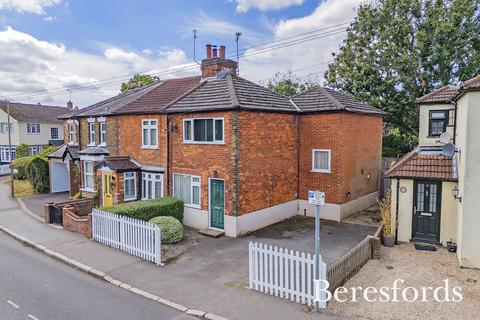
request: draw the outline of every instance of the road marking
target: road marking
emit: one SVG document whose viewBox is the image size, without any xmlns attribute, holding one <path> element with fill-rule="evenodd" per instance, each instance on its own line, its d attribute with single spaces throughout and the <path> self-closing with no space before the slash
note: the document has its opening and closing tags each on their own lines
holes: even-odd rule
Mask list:
<svg viewBox="0 0 480 320">
<path fill-rule="evenodd" d="M 26 315 L 33 320 L 40 320 L 38 318 L 30 314 Z"/>
<path fill-rule="evenodd" d="M 6 302 L 12 306 L 17 309 L 20 308 L 19 306 L 10 300 L 6 300 L 8 301 Z"/>
</svg>

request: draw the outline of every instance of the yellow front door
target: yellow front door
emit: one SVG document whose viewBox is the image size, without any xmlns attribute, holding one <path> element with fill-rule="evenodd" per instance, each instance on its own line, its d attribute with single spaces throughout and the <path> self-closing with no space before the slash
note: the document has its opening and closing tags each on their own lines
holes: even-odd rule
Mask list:
<svg viewBox="0 0 480 320">
<path fill-rule="evenodd" d="M 103 178 L 104 183 L 103 194 L 103 205 L 104 207 L 108 207 L 113 206 L 112 191 L 112 174 L 110 173 L 104 173 Z"/>
</svg>

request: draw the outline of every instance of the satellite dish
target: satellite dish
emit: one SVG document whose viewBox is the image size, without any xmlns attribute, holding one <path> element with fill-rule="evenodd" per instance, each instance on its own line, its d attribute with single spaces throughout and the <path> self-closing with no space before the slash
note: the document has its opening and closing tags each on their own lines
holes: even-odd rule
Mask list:
<svg viewBox="0 0 480 320">
<path fill-rule="evenodd" d="M 456 151 L 456 150 L 455 146 L 451 143 L 448 143 L 444 145 L 442 149 L 442 155 L 452 158 Z"/>
<path fill-rule="evenodd" d="M 451 137 L 449 133 L 448 132 L 444 132 L 440 135 L 439 140 L 442 144 L 446 144 L 450 143 L 451 139 Z"/>
</svg>

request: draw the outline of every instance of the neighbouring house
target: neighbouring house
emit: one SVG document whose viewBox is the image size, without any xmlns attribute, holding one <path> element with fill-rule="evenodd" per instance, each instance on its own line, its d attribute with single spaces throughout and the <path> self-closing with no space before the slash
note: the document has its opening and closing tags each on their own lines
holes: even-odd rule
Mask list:
<svg viewBox="0 0 480 320">
<path fill-rule="evenodd" d="M 38 104 L 9 103 L 10 108 L 10 129 L 8 125 L 7 102 L 0 102 L 0 163 L 8 163 L 16 158 L 16 147 L 22 144 L 28 145 L 29 155 L 35 155 L 41 153 L 43 149 L 51 145 L 62 145 L 64 138 L 62 120 L 59 119 L 60 116 L 69 112 L 68 107 L 46 106 Z M 11 134 L 11 141 L 12 149 L 9 150 L 8 130 Z"/>
<path fill-rule="evenodd" d="M 458 259 L 462 267 L 480 268 L 480 252 L 477 245 L 480 240 L 480 217 L 477 212 L 480 205 L 480 128 L 477 124 L 480 120 L 480 76 L 464 82 L 460 87 L 445 86 L 418 99 L 420 113 L 419 134 L 419 146 L 399 160 L 385 175 L 391 179 L 392 209 L 392 228 L 396 230 L 395 234 L 398 242 L 424 242 L 456 247 Z"/>
<path fill-rule="evenodd" d="M 82 169 L 82 191 L 93 194 L 98 191 L 103 205 L 112 205 L 127 201 L 156 198 L 168 195 L 182 199 L 185 203 L 184 224 L 200 229 L 211 228 L 222 230 L 229 236 L 238 236 L 298 214 L 313 215 L 312 209 L 307 204 L 307 191 L 319 189 L 325 191 L 327 204 L 322 212 L 323 218 L 340 221 L 351 214 L 375 204 L 377 194 L 381 161 L 383 112 L 331 89 L 318 87 L 291 98 L 284 97 L 236 75 L 237 62 L 225 58 L 225 48 L 221 46 L 219 56 L 211 46 L 207 46 L 207 58 L 201 62 L 201 76 L 160 81 L 148 87 L 118 96 L 79 111 L 66 120 L 80 127 L 80 161 Z M 103 146 L 98 137 L 98 122 L 106 121 L 107 142 Z M 108 114 L 94 110 L 109 103 Z M 109 139 L 109 121 L 115 136 Z"/>
</svg>

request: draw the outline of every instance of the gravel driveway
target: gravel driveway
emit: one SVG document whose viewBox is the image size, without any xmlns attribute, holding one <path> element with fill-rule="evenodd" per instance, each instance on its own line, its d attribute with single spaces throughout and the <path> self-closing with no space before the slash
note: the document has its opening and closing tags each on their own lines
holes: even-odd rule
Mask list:
<svg viewBox="0 0 480 320">
<path fill-rule="evenodd" d="M 329 304 L 330 311 L 336 314 L 355 319 L 474 319 L 480 319 L 480 270 L 460 269 L 456 255 L 448 252 L 442 248 L 435 252 L 416 251 L 412 244 L 405 244 L 390 248 L 382 247 L 382 256 L 380 260 L 371 260 L 351 279 L 347 283 L 344 287 L 374 287 L 379 288 L 385 286 L 392 287 L 394 279 L 404 279 L 406 283 L 398 287 L 403 288 L 411 286 L 418 288 L 423 287 L 434 287 L 443 286 L 443 279 L 448 279 L 451 287 L 460 287 L 464 299 L 460 302 L 435 302 L 432 297 L 426 302 L 416 302 L 410 303 L 402 301 L 398 302 L 366 302 L 363 298 L 359 298 L 357 302 L 333 302 Z"/>
</svg>

